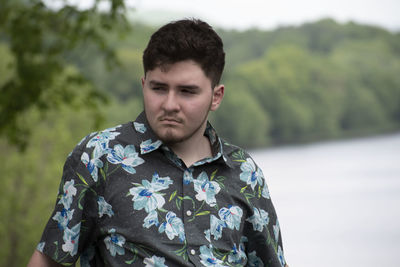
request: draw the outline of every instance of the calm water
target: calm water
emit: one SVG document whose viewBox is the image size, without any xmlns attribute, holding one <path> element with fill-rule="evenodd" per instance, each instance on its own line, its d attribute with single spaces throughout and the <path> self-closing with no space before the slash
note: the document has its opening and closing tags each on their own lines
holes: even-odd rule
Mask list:
<svg viewBox="0 0 400 267">
<path fill-rule="evenodd" d="M 400 133 L 385 136 L 280 148 L 263 151 L 252 151 L 251 154 L 263 170 L 268 182 L 271 195 L 279 216 L 283 237 L 286 258 L 291 267 L 396 267 L 400 266 Z"/>
</svg>

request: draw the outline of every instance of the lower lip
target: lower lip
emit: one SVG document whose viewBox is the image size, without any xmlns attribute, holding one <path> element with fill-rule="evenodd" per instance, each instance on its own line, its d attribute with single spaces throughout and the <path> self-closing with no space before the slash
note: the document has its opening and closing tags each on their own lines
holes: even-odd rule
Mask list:
<svg viewBox="0 0 400 267">
<path fill-rule="evenodd" d="M 172 120 L 162 120 L 161 122 L 164 124 L 172 125 L 176 125 L 180 124 L 180 122 Z"/>
</svg>

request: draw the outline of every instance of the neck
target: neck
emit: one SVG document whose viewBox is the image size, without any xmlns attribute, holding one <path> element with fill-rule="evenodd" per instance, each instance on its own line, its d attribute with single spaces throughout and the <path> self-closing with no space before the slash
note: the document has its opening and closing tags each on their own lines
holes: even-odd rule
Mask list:
<svg viewBox="0 0 400 267">
<path fill-rule="evenodd" d="M 212 153 L 211 146 L 209 140 L 206 136 L 202 136 L 196 140 L 192 140 L 189 142 L 183 142 L 169 146 L 174 152 L 176 154 L 182 159 L 187 167 L 191 166 L 194 163 L 198 161 L 207 157 L 211 157 Z"/>
</svg>

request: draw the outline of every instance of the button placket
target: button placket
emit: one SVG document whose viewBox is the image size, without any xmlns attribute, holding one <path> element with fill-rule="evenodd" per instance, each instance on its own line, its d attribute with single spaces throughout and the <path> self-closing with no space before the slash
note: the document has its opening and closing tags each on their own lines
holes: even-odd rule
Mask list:
<svg viewBox="0 0 400 267">
<path fill-rule="evenodd" d="M 195 198 L 195 193 L 193 189 L 193 174 L 194 168 L 190 167 L 185 170 L 183 174 L 183 180 L 182 197 L 188 197 L 182 200 L 181 210 L 183 217 L 186 236 L 187 246 L 187 253 L 191 262 L 198 262 L 197 255 L 197 246 L 192 245 L 197 243 L 196 226 L 193 221 L 190 221 L 194 214 L 194 210 L 193 201 Z M 192 201 L 188 198 L 191 197 Z"/>
</svg>

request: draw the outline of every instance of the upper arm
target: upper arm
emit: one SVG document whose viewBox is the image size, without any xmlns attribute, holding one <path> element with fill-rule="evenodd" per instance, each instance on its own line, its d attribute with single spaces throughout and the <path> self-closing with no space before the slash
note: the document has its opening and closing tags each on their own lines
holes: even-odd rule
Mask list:
<svg viewBox="0 0 400 267">
<path fill-rule="evenodd" d="M 63 265 L 57 263 L 54 261 L 48 256 L 42 253 L 37 250 L 35 250 L 27 266 L 28 267 L 59 267 Z"/>
</svg>

